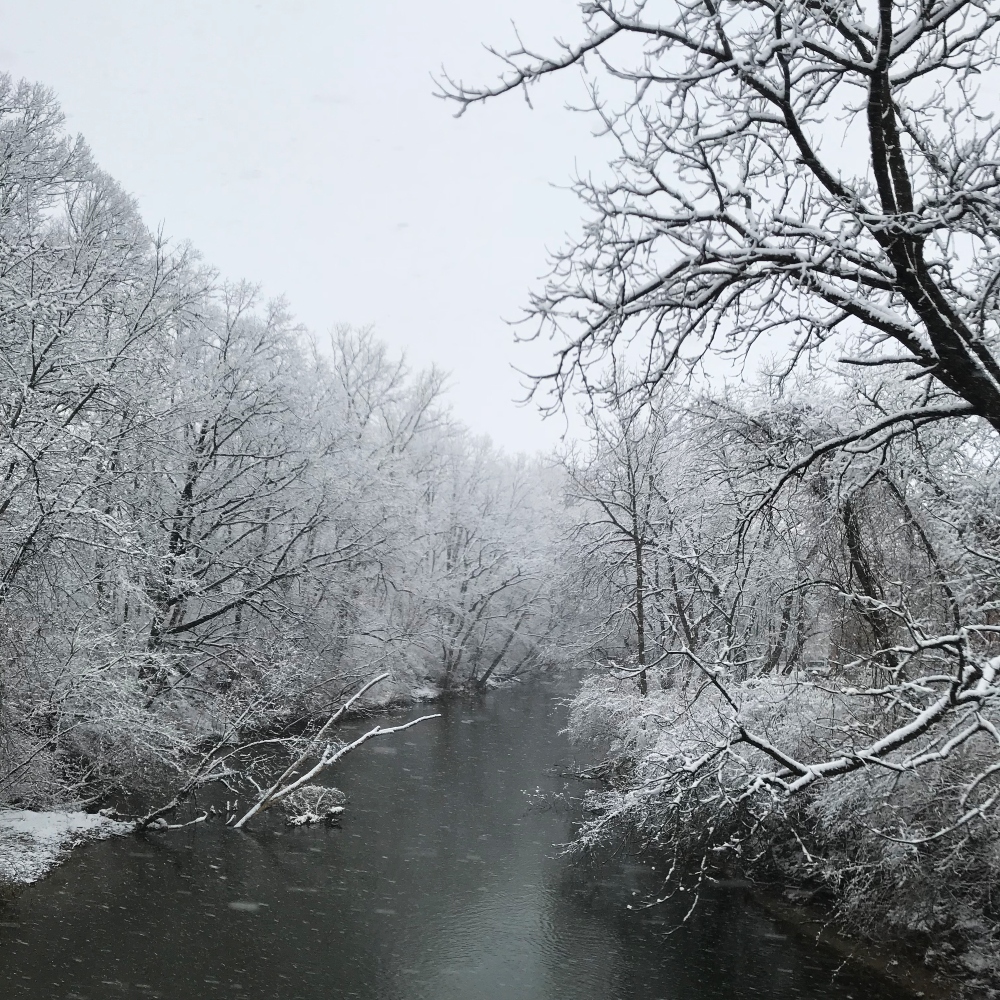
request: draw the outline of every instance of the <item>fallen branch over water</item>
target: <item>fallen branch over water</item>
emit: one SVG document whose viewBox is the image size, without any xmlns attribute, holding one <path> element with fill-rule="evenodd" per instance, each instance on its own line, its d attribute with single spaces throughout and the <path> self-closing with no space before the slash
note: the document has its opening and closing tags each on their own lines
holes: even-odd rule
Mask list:
<svg viewBox="0 0 1000 1000">
<path fill-rule="evenodd" d="M 378 725 L 349 744 L 343 745 L 326 744 L 320 752 L 320 746 L 327 731 L 365 692 L 390 676 L 387 671 L 366 684 L 334 713 L 309 742 L 296 759 L 271 786 L 260 794 L 252 807 L 233 825 L 234 830 L 242 828 L 256 815 L 306 784 L 319 773 L 333 765 L 362 744 L 373 738 L 403 731 L 424 721 L 441 717 L 437 714 L 427 715 L 400 725 L 386 728 Z M 316 756 L 319 750 L 319 758 L 316 764 L 303 774 L 289 781 L 310 758 Z"/>
<path fill-rule="evenodd" d="M 230 769 L 226 762 L 249 748 L 275 742 L 292 750 L 302 747 L 295 759 L 269 788 L 260 792 L 253 806 L 232 827 L 241 828 L 254 816 L 303 786 L 314 776 L 329 767 L 371 738 L 401 731 L 429 719 L 438 718 L 438 714 L 428 715 L 401 725 L 385 728 L 377 726 L 350 744 L 344 745 L 328 742 L 324 746 L 324 738 L 332 726 L 369 690 L 389 677 L 389 672 L 384 672 L 366 683 L 331 715 L 324 724 L 303 747 L 299 739 L 262 739 L 230 748 L 227 753 L 221 753 L 258 704 L 252 703 L 202 757 L 189 779 L 168 802 L 154 809 L 133 823 L 136 830 L 172 830 L 204 821 L 205 815 L 187 823 L 171 824 L 165 818 L 202 787 L 220 780 L 239 777 L 239 773 Z M 306 761 L 317 756 L 319 762 L 300 778 L 296 774 Z"/>
</svg>

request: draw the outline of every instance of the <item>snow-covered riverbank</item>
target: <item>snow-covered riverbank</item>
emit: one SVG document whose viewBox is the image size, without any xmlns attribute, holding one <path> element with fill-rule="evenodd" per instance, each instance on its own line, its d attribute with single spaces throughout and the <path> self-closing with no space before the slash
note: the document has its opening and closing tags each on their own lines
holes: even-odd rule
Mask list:
<svg viewBox="0 0 1000 1000">
<path fill-rule="evenodd" d="M 0 885 L 15 885 L 35 882 L 49 872 L 74 848 L 84 843 L 129 833 L 133 828 L 131 824 L 119 822 L 100 815 L 71 811 L 40 812 L 24 810 L 0 811 Z"/>
</svg>

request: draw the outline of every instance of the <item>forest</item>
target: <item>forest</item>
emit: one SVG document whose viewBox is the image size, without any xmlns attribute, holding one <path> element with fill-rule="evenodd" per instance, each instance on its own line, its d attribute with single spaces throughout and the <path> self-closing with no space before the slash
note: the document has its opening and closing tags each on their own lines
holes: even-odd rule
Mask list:
<svg viewBox="0 0 1000 1000">
<path fill-rule="evenodd" d="M 561 658 L 561 630 L 572 618 L 557 543 L 558 475 L 542 460 L 506 457 L 451 419 L 444 401 L 442 371 L 412 372 L 368 331 L 337 328 L 321 341 L 297 325 L 284 302 L 262 302 L 255 286 L 223 281 L 189 246 L 172 244 L 146 227 L 120 186 L 98 169 L 83 141 L 66 135 L 56 99 L 44 86 L 0 80 L 0 417 L 3 479 L 0 489 L 0 616 L 2 623 L 0 799 L 12 804 L 102 803 L 114 790 L 148 788 L 184 772 L 199 742 L 233 727 L 261 731 L 316 717 L 384 669 L 392 677 L 370 696 L 383 704 L 509 678 Z"/>
<path fill-rule="evenodd" d="M 440 77 L 441 95 L 459 115 L 580 70 L 597 128 L 615 149 L 606 174 L 576 181 L 585 221 L 531 299 L 523 322 L 557 346 L 553 370 L 534 385 L 541 408 L 578 413 L 582 432 L 553 456 L 508 457 L 449 415 L 443 371 L 412 372 L 368 331 L 337 326 L 327 338 L 297 326 L 290 306 L 216 274 L 193 250 L 145 227 L 132 202 L 65 130 L 55 97 L 41 85 L 0 81 L 0 739 L 0 801 L 15 807 L 101 806 L 116 796 L 187 781 L 206 741 L 314 726 L 377 673 L 390 678 L 368 694 L 370 707 L 479 690 L 561 668 L 585 674 L 570 708 L 571 737 L 600 753 L 575 849 L 627 842 L 666 861 L 665 893 L 698 893 L 722 872 L 793 886 L 855 935 L 909 945 L 926 965 L 962 975 L 973 990 L 1000 983 L 1000 718 L 1000 487 L 1000 135 L 990 101 L 1000 19 L 989 4 L 696 3 L 584 2 L 575 41 L 498 51 L 503 75 L 481 88 Z"/>
</svg>

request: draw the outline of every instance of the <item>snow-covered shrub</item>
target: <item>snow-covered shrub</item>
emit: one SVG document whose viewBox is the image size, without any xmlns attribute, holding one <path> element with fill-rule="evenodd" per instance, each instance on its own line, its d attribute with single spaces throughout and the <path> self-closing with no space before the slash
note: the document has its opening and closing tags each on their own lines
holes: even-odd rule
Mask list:
<svg viewBox="0 0 1000 1000">
<path fill-rule="evenodd" d="M 344 813 L 345 794 L 340 790 L 332 786 L 304 785 L 280 799 L 280 805 L 286 816 L 286 824 L 293 826 L 309 825 L 322 822 L 333 823 Z"/>
<path fill-rule="evenodd" d="M 591 817 L 582 825 L 576 846 L 585 849 L 626 836 L 666 856 L 678 877 L 737 869 L 744 875 L 809 887 L 832 905 L 842 925 L 871 938 L 895 937 L 927 950 L 929 964 L 952 964 L 980 975 L 1000 967 L 1000 903 L 994 888 L 1000 881 L 1000 822 L 991 816 L 944 834 L 970 802 L 968 788 L 995 761 L 995 748 L 985 736 L 919 772 L 872 764 L 813 787 L 795 799 L 758 777 L 775 769 L 775 762 L 757 748 L 733 742 L 735 708 L 710 686 L 693 698 L 681 688 L 651 684 L 648 698 L 639 697 L 635 683 L 602 673 L 586 678 L 571 706 L 570 737 L 599 751 L 604 759 L 594 771 L 604 779 L 604 787 L 587 796 Z M 728 686 L 739 707 L 739 722 L 801 760 L 825 759 L 844 727 L 854 727 L 860 740 L 885 723 L 874 710 L 863 711 L 850 696 L 786 677 L 766 675 Z M 715 752 L 713 768 L 694 772 L 692 764 Z"/>
</svg>

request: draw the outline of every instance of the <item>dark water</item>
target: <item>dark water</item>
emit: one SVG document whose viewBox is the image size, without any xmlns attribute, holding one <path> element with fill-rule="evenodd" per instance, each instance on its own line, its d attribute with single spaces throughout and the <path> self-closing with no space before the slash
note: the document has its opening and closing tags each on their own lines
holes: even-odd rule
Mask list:
<svg viewBox="0 0 1000 1000">
<path fill-rule="evenodd" d="M 548 687 L 537 686 L 492 694 L 484 702 L 444 705 L 443 716 L 351 756 L 333 780 L 350 795 L 342 829 L 285 829 L 272 819 L 247 835 L 212 826 L 92 845 L 0 912 L 0 998 L 64 998 L 377 998 L 381 1000 L 691 1000 L 760 998 L 891 999 L 898 996 L 884 983 L 838 966 L 841 960 L 782 932 L 736 889 L 715 891 L 681 930 L 668 936 L 687 906 L 628 910 L 660 885 L 650 866 L 621 858 L 598 865 L 570 863 L 551 846 L 571 837 L 571 811 L 531 807 L 524 790 L 560 791 L 565 783 L 559 772 L 572 753 L 559 731 L 566 717 Z"/>
</svg>

